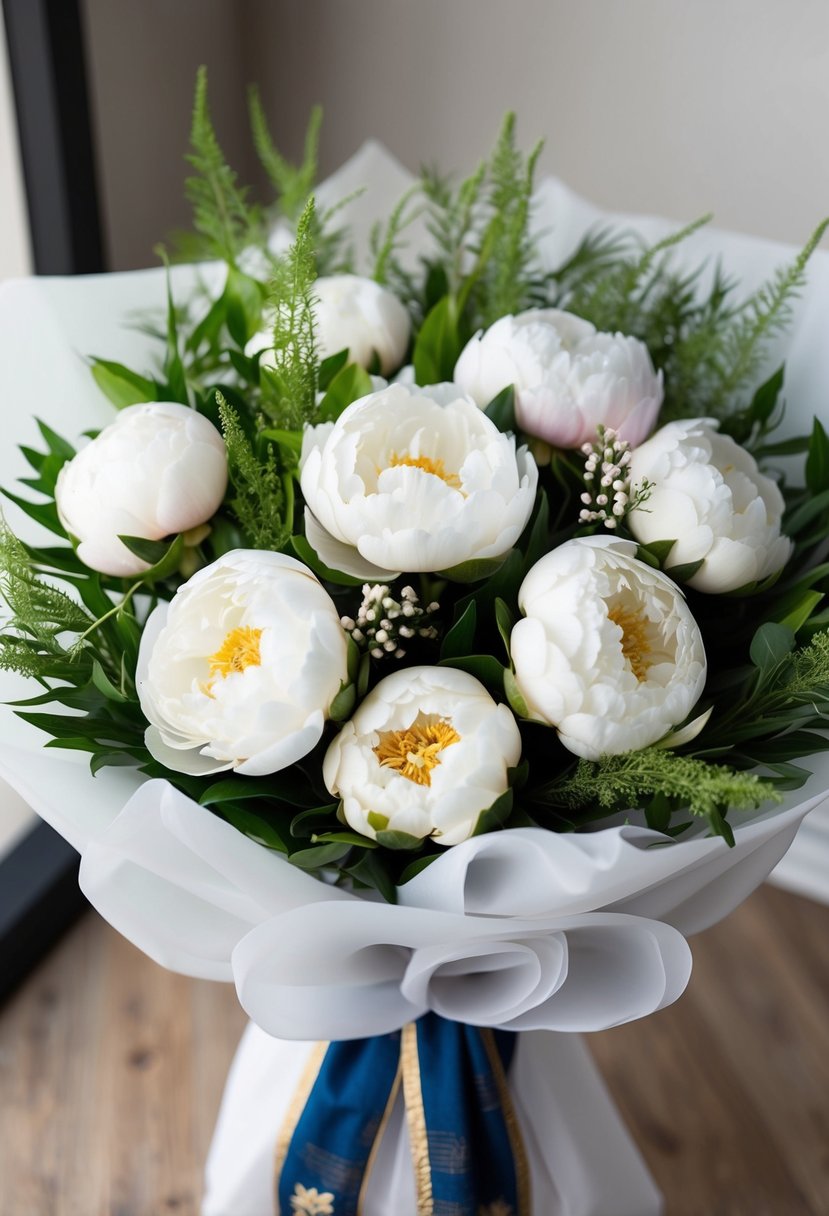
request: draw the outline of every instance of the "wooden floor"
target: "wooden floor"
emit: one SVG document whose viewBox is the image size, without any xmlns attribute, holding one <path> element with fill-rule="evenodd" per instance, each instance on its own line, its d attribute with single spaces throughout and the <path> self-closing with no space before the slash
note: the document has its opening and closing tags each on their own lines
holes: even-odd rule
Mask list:
<svg viewBox="0 0 829 1216">
<path fill-rule="evenodd" d="M 224 1076 L 244 1021 L 231 986 L 188 981 L 155 966 L 90 913 L 0 1014 L 0 1216 L 197 1216 L 202 1169 Z M 688 994 L 672 1008 L 639 1023 L 592 1037 L 591 1046 L 668 1202 L 668 1216 L 829 1216 L 829 909 L 766 887 L 723 924 L 694 941 L 695 973 Z"/>
</svg>

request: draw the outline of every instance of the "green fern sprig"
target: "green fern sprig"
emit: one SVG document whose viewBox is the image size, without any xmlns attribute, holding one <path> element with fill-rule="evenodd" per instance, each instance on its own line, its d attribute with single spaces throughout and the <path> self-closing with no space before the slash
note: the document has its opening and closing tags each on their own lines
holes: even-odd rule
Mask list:
<svg viewBox="0 0 829 1216">
<path fill-rule="evenodd" d="M 730 831 L 722 816 L 730 809 L 745 810 L 756 808 L 768 801 L 778 802 L 782 799 L 774 786 L 754 775 L 656 747 L 650 747 L 639 751 L 604 757 L 598 761 L 580 760 L 574 772 L 547 787 L 543 793 L 549 804 L 571 810 L 597 806 L 609 813 L 642 806 L 654 798 L 664 798 L 695 816 L 706 818 L 716 833 L 730 836 Z"/>
<path fill-rule="evenodd" d="M 381 285 L 388 285 L 390 281 L 402 272 L 397 255 L 402 243 L 402 233 L 422 214 L 419 206 L 410 207 L 411 201 L 422 192 L 418 181 L 405 192 L 393 209 L 384 226 L 378 221 L 373 227 L 370 238 L 370 250 L 374 258 L 373 278 Z"/>
<path fill-rule="evenodd" d="M 237 176 L 227 163 L 217 138 L 208 107 L 206 67 L 202 66 L 197 73 L 190 139 L 192 149 L 186 158 L 196 173 L 187 178 L 185 185 L 186 194 L 193 207 L 193 221 L 195 230 L 202 238 L 205 254 L 233 262 L 244 246 L 250 244 L 261 232 L 261 217 L 256 209 L 247 204 L 247 191 L 237 185 Z"/>
<path fill-rule="evenodd" d="M 314 236 L 316 220 L 315 203 L 311 195 L 299 219 L 294 245 L 277 261 L 268 304 L 274 318 L 273 340 L 274 367 L 264 369 L 263 409 L 278 426 L 287 430 L 301 429 L 303 423 L 315 420 L 318 380 L 318 364 L 315 335 L 314 300 L 314 283 L 317 275 Z"/>
<path fill-rule="evenodd" d="M 285 520 L 285 497 L 282 480 L 273 448 L 269 444 L 264 461 L 258 459 L 240 423 L 238 415 L 218 390 L 216 398 L 221 425 L 227 451 L 229 476 L 236 493 L 228 504 L 252 547 L 277 551 L 284 546 L 290 535 L 290 529 Z"/>
<path fill-rule="evenodd" d="M 267 121 L 258 88 L 251 84 L 248 95 L 249 115 L 254 144 L 261 163 L 276 194 L 280 210 L 288 220 L 296 220 L 315 184 L 318 166 L 319 138 L 323 115 L 322 108 L 317 105 L 311 111 L 306 130 L 303 159 L 299 165 L 293 165 L 279 152 L 273 140 Z"/>
</svg>

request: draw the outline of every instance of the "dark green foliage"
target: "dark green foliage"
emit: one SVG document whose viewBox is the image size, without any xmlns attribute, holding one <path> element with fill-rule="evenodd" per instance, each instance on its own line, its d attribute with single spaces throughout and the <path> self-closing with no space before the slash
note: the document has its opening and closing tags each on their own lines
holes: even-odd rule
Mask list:
<svg viewBox="0 0 829 1216">
<path fill-rule="evenodd" d="M 290 527 L 285 518 L 285 499 L 284 486 L 272 444 L 266 444 L 264 458 L 260 459 L 240 424 L 238 415 L 221 394 L 217 393 L 218 408 L 227 451 L 229 476 L 235 492 L 228 505 L 243 531 L 250 546 L 254 548 L 281 550 L 290 538 Z"/>
</svg>

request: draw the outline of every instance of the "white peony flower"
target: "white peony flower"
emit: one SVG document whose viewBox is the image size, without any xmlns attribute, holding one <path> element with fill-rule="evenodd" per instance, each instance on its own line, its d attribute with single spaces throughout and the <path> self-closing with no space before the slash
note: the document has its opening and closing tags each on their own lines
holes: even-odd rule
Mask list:
<svg viewBox="0 0 829 1216">
<path fill-rule="evenodd" d="M 454 371 L 454 381 L 483 408 L 503 389 L 513 384 L 516 392 L 516 418 L 523 431 L 558 448 L 576 448 L 595 439 L 599 424 L 614 430 L 621 439 L 636 446 L 652 431 L 663 398 L 662 373 L 655 373 L 649 353 L 642 341 L 622 334 L 598 333 L 592 324 L 567 312 L 554 309 L 533 309 L 514 316 L 503 316 L 487 330 L 472 337 L 460 355 Z"/>
<path fill-rule="evenodd" d="M 706 675 L 706 659 L 701 635 L 680 591 L 667 576 L 636 559 L 634 542 L 596 536 L 567 542 L 543 557 L 529 572 L 519 592 L 519 604 L 525 616 L 512 630 L 511 650 L 516 680 L 532 717 L 557 727 L 562 743 L 575 754 L 589 759 L 641 749 L 659 740 L 670 729 L 684 720 L 702 693 Z"/>
<path fill-rule="evenodd" d="M 369 370 L 377 354 L 382 373 L 386 375 L 398 368 L 406 355 L 411 329 L 410 318 L 404 306 L 393 293 L 373 280 L 349 273 L 318 278 L 313 285 L 316 346 L 321 360 L 348 348 L 350 361 Z M 272 365 L 272 335 L 269 327 L 248 341 L 245 352 L 249 356 L 264 350 L 261 361 L 264 366 Z"/>
<path fill-rule="evenodd" d="M 373 582 L 386 581 L 400 571 L 421 572 L 447 570 L 474 558 L 500 558 L 516 543 L 533 509 L 538 473 L 525 447 L 516 450 L 514 437 L 504 435 L 470 400 L 458 397 L 454 385 L 441 385 L 417 390 L 395 385 L 351 403 L 336 422 L 305 430 L 300 481 L 307 506 L 306 531 L 309 542 L 328 566 Z"/>
<path fill-rule="evenodd" d="M 508 787 L 508 769 L 519 762 L 522 741 L 515 720 L 506 705 L 496 703 L 477 678 L 449 667 L 419 667 L 400 670 L 382 680 L 368 695 L 328 748 L 322 770 L 327 789 L 342 799 L 343 815 L 353 829 L 373 839 L 380 830 L 400 831 L 418 838 L 432 837 L 441 845 L 454 845 L 471 835 L 479 817 Z"/>
<path fill-rule="evenodd" d="M 630 471 L 634 483 L 647 479 L 654 486 L 643 507 L 629 513 L 629 527 L 642 543 L 675 539 L 667 560 L 672 567 L 702 560 L 702 567 L 686 582 L 696 590 L 709 593 L 730 592 L 780 571 L 792 554 L 792 542 L 780 533 L 785 501 L 776 483 L 760 472 L 754 457 L 728 436 L 718 432 L 715 420 L 695 419 L 669 423 L 633 452 Z"/>
<path fill-rule="evenodd" d="M 67 532 L 78 540 L 78 556 L 88 567 L 113 576 L 133 576 L 148 569 L 148 564 L 137 557 L 118 539 L 120 534 L 156 540 L 197 527 L 210 519 L 222 503 L 227 483 L 227 458 L 223 438 L 209 420 L 193 410 L 177 403 L 154 402 L 123 408 L 117 418 L 60 470 L 54 494 L 60 519 Z"/>
<path fill-rule="evenodd" d="M 234 550 L 200 571 L 179 589 L 171 604 L 162 604 L 151 614 L 141 639 L 136 680 L 142 710 L 149 722 L 145 743 L 154 757 L 173 771 L 205 774 L 231 769 L 245 775 L 259 776 L 281 770 L 307 754 L 320 739 L 331 703 L 347 676 L 347 645 L 334 604 L 314 575 L 297 560 L 274 552 Z"/>
</svg>

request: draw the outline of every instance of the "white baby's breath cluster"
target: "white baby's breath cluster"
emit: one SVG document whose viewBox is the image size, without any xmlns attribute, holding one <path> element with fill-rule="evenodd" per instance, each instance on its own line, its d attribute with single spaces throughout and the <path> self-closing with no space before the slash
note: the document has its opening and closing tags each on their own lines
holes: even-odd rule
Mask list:
<svg viewBox="0 0 829 1216">
<path fill-rule="evenodd" d="M 399 600 L 394 598 L 387 584 L 366 584 L 362 587 L 363 599 L 355 619 L 348 616 L 341 617 L 342 627 L 362 649 L 367 650 L 375 660 L 390 656 L 399 659 L 405 658 L 406 651 L 402 643 L 416 637 L 433 640 L 438 636 L 438 629 L 428 622 L 440 609 L 439 602 L 433 601 L 424 608 L 420 604 L 419 597 L 413 588 L 407 585 L 401 590 Z"/>
<path fill-rule="evenodd" d="M 578 516 L 581 524 L 599 523 L 613 531 L 628 512 L 643 505 L 650 495 L 652 486 L 646 479 L 632 487 L 630 469 L 632 458 L 631 444 L 619 438 L 613 429 L 599 426 L 596 441 L 583 443 L 581 450 L 586 458 L 583 476 L 586 488 L 581 496 L 582 508 Z"/>
</svg>

